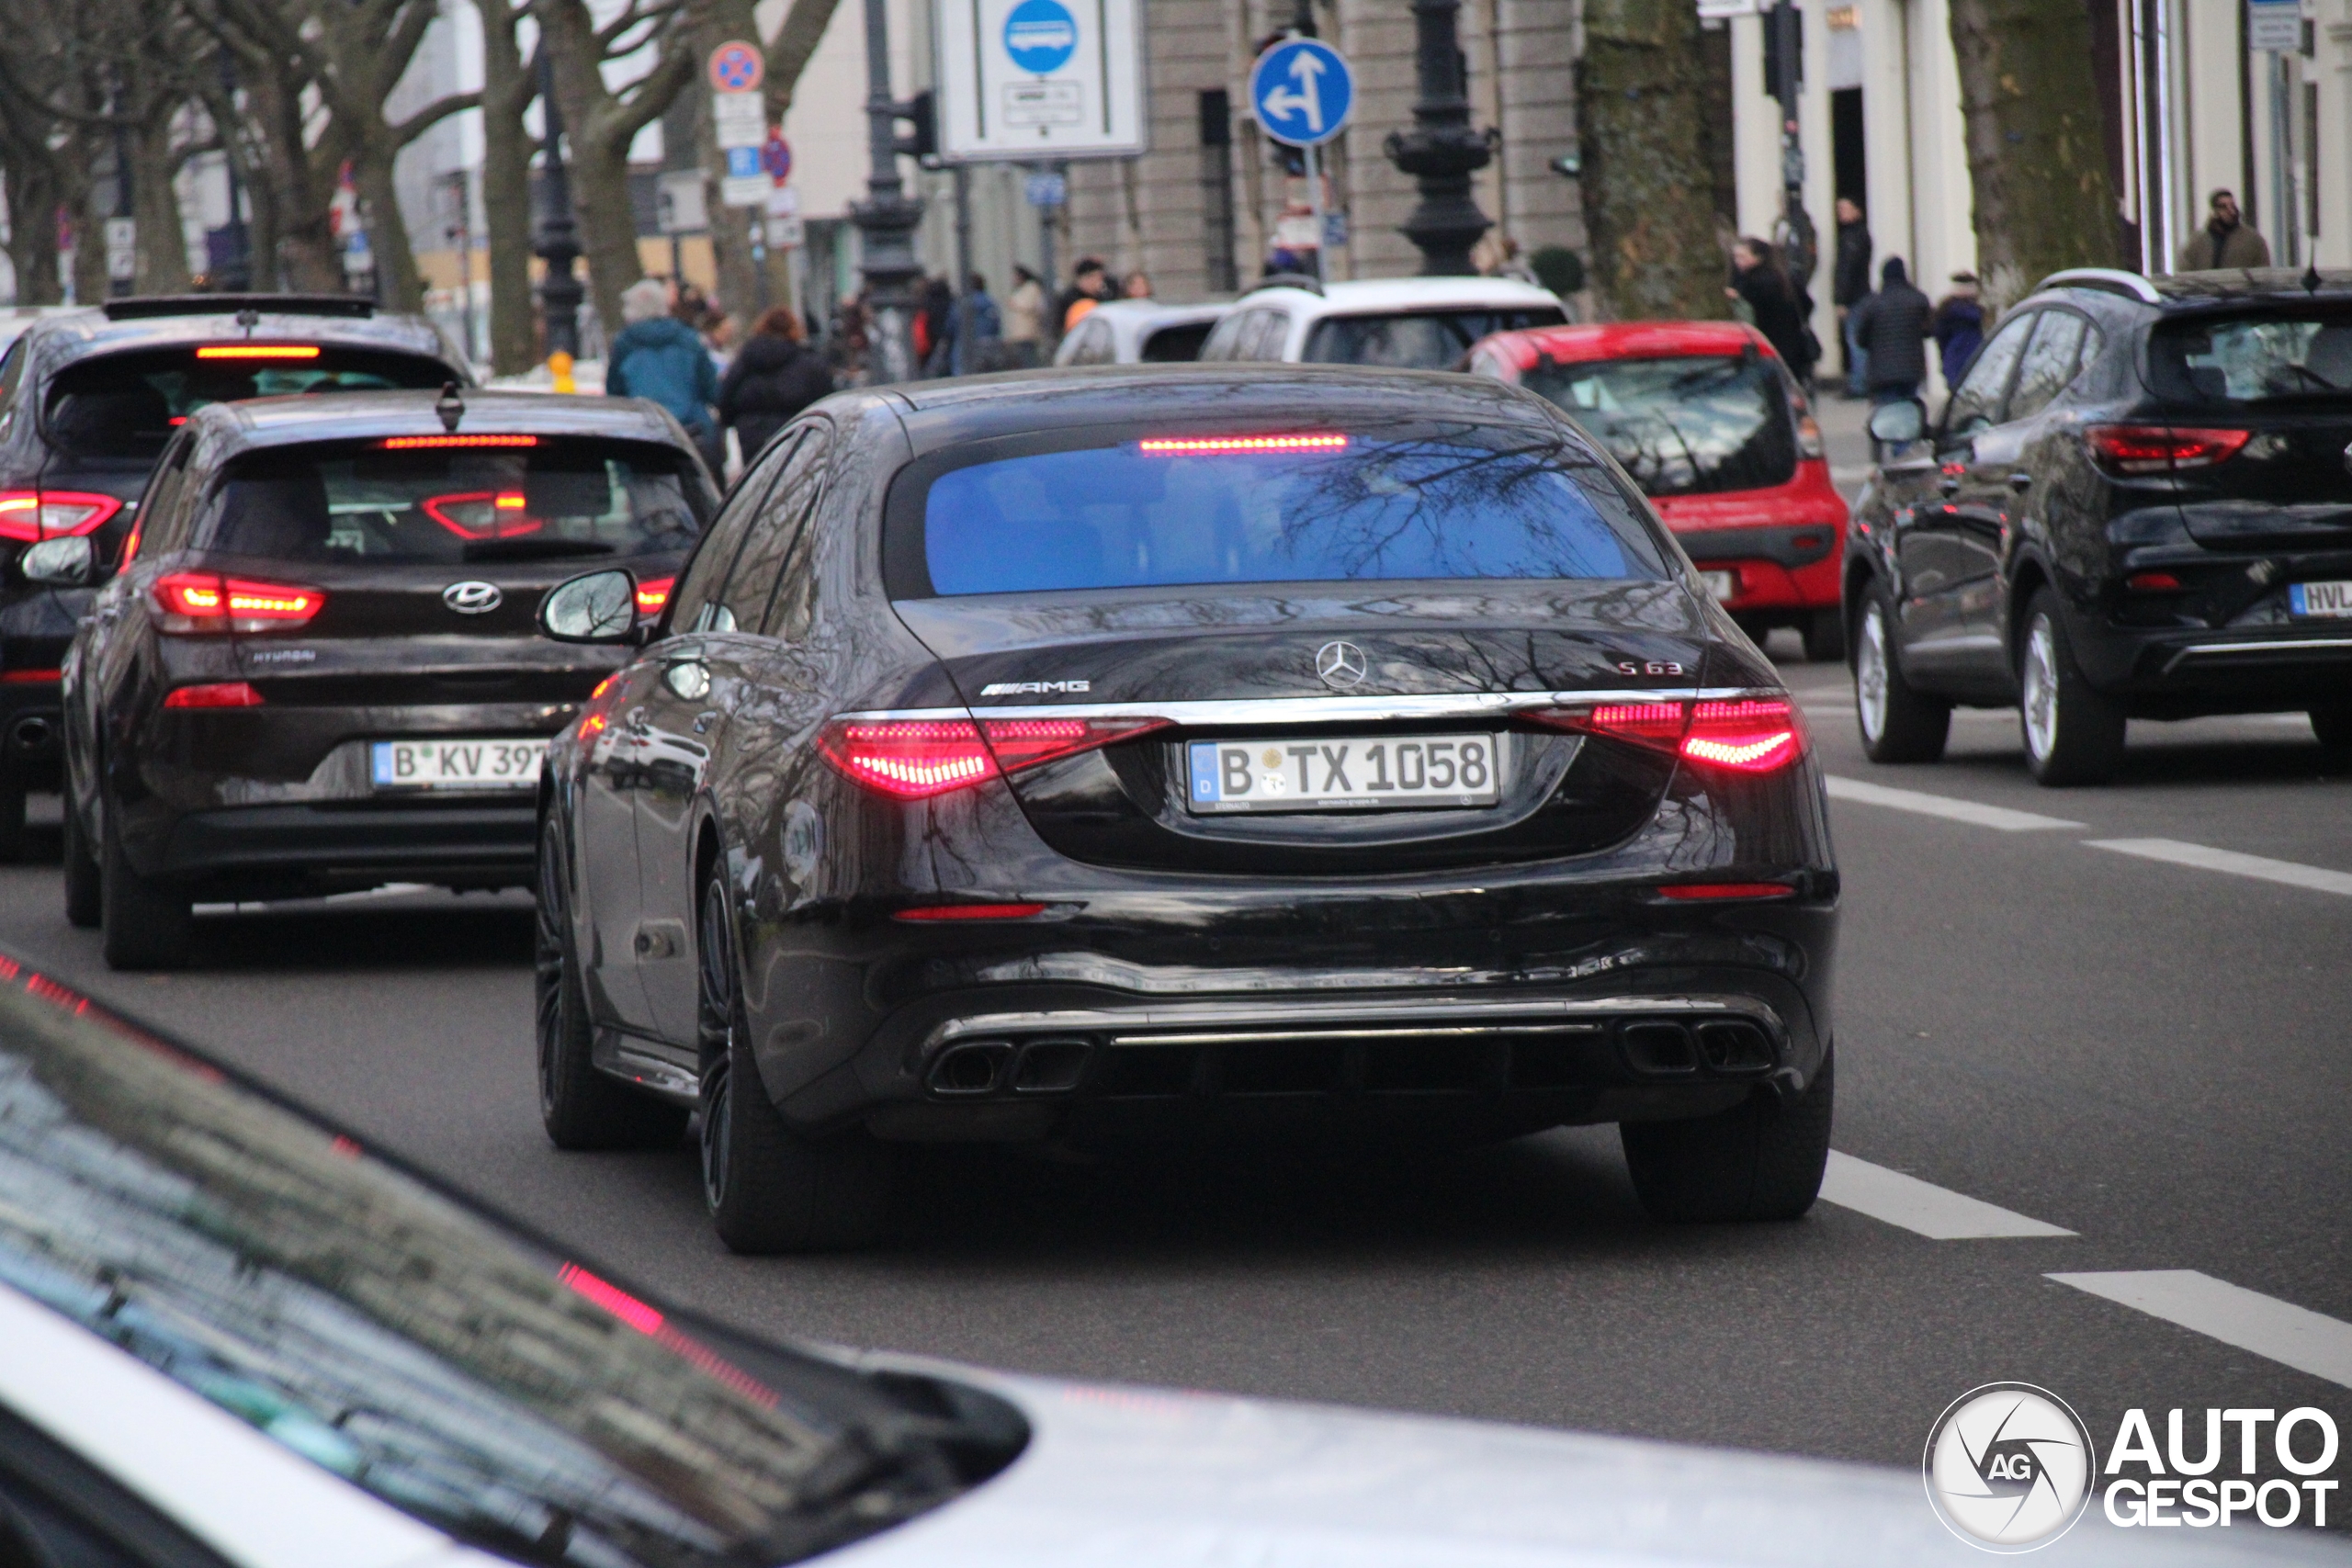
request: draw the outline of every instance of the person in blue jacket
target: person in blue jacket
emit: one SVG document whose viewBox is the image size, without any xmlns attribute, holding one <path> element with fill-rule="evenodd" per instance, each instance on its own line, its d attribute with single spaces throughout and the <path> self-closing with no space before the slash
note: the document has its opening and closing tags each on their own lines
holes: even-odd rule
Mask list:
<svg viewBox="0 0 2352 1568">
<path fill-rule="evenodd" d="M 719 393 L 718 376 L 700 333 L 671 313 L 670 286 L 661 278 L 645 278 L 623 291 L 621 301 L 625 328 L 613 341 L 608 355 L 605 385 L 608 395 L 643 397 L 669 410 L 693 438 L 716 479 L 724 467 L 723 439 L 712 412 Z"/>
</svg>

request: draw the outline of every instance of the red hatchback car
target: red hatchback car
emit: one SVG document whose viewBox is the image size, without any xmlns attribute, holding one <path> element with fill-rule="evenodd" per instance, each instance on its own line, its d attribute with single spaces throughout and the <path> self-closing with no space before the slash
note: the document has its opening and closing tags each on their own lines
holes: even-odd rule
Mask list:
<svg viewBox="0 0 2352 1568">
<path fill-rule="evenodd" d="M 1849 509 L 1831 481 L 1820 434 L 1801 390 L 1760 333 L 1736 321 L 1663 321 L 1530 329 L 1488 335 L 1470 350 L 1467 369 L 1526 387 L 1556 403 L 1611 452 L 1643 490 L 1733 616 L 1758 641 L 1775 626 L 1794 626 L 1815 661 L 1843 658 L 1839 578 Z"/>
</svg>

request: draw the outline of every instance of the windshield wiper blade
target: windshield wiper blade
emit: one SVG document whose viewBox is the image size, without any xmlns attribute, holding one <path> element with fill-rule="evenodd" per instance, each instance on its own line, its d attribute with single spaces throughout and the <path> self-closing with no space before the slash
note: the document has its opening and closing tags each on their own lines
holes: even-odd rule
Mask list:
<svg viewBox="0 0 2352 1568">
<path fill-rule="evenodd" d="M 467 561 L 524 560 L 614 554 L 613 545 L 583 540 L 520 537 L 475 541 L 464 545 L 461 558 Z"/>
</svg>

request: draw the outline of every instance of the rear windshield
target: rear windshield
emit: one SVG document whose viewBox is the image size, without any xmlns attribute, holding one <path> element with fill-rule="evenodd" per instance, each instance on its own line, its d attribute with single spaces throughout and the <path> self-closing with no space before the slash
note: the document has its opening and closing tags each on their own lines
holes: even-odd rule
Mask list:
<svg viewBox="0 0 2352 1568">
<path fill-rule="evenodd" d="M 1511 310 L 1466 310 L 1444 311 L 1336 316 L 1318 321 L 1310 333 L 1303 355 L 1306 362 L 1442 369 L 1455 366 L 1474 343 L 1493 333 L 1562 324 L 1566 318 L 1556 307 Z"/>
<path fill-rule="evenodd" d="M 568 557 L 624 557 L 684 551 L 697 536 L 715 504 L 700 469 L 685 454 L 650 444 L 523 436 L 528 447 L 390 449 L 381 442 L 304 446 L 256 451 L 232 462 L 209 502 L 195 537 L 198 548 L 300 562 L 438 563 Z"/>
<path fill-rule="evenodd" d="M 900 597 L 1188 585 L 1444 579 L 1657 579 L 1665 568 L 1631 497 L 1612 479 L 1595 454 L 1570 434 L 1540 429 L 1460 425 L 1376 433 L 1141 438 L 972 460 L 941 455 L 911 468 L 892 486 L 888 542 L 892 592 Z"/>
<path fill-rule="evenodd" d="M 50 383 L 44 420 L 51 442 L 76 457 L 153 460 L 187 416 L 208 404 L 268 396 L 441 387 L 453 375 L 448 366 L 432 357 L 394 352 L 283 344 L 224 344 L 125 353 L 80 361 L 61 370 Z M 254 359 L 199 357 L 207 346 L 214 351 L 281 348 L 296 357 Z"/>
<path fill-rule="evenodd" d="M 2161 324 L 2151 335 L 2148 353 L 2151 387 L 2165 401 L 2216 406 L 2307 398 L 2352 398 L 2352 311 L 2335 308 L 2275 311 L 2222 320 L 2186 320 Z"/>
<path fill-rule="evenodd" d="M 1216 321 L 1212 320 L 1161 328 L 1152 333 L 1143 343 L 1139 357 L 1145 363 L 1195 362 Z"/>
<path fill-rule="evenodd" d="M 1759 355 L 1615 360 L 1544 366 L 1524 372 L 1523 384 L 1566 410 L 1611 451 L 1648 495 L 1664 496 L 1734 491 L 1785 484 L 1795 476 L 1799 450 L 1787 393 L 1776 364 Z"/>
</svg>

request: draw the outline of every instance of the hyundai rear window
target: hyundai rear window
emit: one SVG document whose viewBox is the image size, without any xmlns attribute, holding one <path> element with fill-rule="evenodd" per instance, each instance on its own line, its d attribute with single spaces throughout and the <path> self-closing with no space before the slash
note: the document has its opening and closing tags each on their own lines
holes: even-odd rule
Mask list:
<svg viewBox="0 0 2352 1568">
<path fill-rule="evenodd" d="M 1562 324 L 1566 317 L 1556 307 L 1507 310 L 1466 310 L 1328 317 L 1315 324 L 1303 353 L 1305 362 L 1436 369 L 1453 368 L 1475 342 L 1494 333 Z"/>
<path fill-rule="evenodd" d="M 2352 313 L 2339 309 L 2286 310 L 2221 319 L 2191 319 L 2161 323 L 2150 336 L 2148 358 L 2151 389 L 2168 402 L 2214 406 L 2298 399 L 2352 399 Z"/>
<path fill-rule="evenodd" d="M 1563 408 L 1610 450 L 1646 493 L 1655 496 L 1715 493 L 1784 485 L 1794 478 L 1798 458 L 1796 431 L 1780 369 L 1761 355 L 1628 359 L 1542 366 L 1523 373 L 1522 384 Z"/>
<path fill-rule="evenodd" d="M 205 507 L 195 541 L 198 548 L 295 562 L 441 563 L 573 557 L 619 558 L 684 551 L 697 536 L 715 504 L 700 469 L 685 454 L 650 444 L 519 435 L 513 446 L 444 446 L 429 436 L 412 447 L 381 441 L 268 448 L 234 459 Z"/>
<path fill-rule="evenodd" d="M 231 343 L 109 355 L 76 362 L 57 372 L 48 389 L 44 423 L 51 442 L 74 457 L 152 461 L 187 415 L 210 403 L 271 396 L 439 388 L 452 377 L 451 368 L 438 359 L 413 354 L 288 343 Z"/>
<path fill-rule="evenodd" d="M 1591 451 L 1569 434 L 1535 428 L 1456 427 L 1377 434 L 1266 432 L 1146 437 L 983 457 L 941 453 L 905 470 L 891 491 L 886 547 L 893 594 L 901 597 L 1170 586 L 1449 579 L 1657 579 L 1666 572 L 1631 498 Z"/>
</svg>

